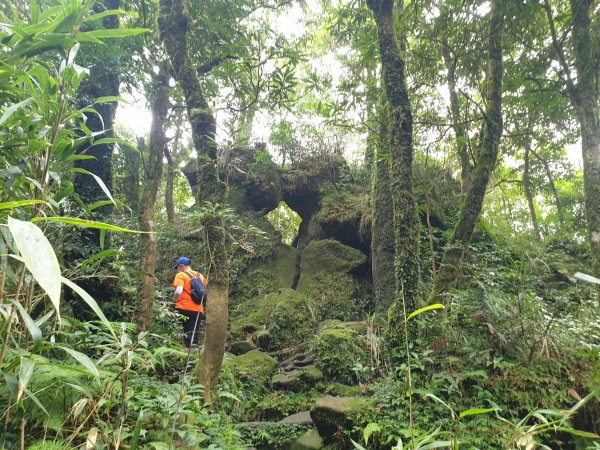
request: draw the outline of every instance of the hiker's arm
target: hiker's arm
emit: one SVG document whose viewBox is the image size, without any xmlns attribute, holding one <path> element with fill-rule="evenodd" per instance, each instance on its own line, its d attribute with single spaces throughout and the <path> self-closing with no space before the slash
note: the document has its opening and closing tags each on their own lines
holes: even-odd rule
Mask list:
<svg viewBox="0 0 600 450">
<path fill-rule="evenodd" d="M 177 286 L 175 290 L 174 297 L 175 302 L 178 302 L 181 295 L 183 291 L 183 286 Z"/>
</svg>

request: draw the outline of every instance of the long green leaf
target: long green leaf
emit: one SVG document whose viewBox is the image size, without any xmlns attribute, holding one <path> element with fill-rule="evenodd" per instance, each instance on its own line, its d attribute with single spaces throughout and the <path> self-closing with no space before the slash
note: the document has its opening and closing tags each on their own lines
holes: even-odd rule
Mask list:
<svg viewBox="0 0 600 450">
<path fill-rule="evenodd" d="M 84 169 L 79 168 L 75 168 L 71 170 L 74 172 L 85 174 L 92 176 L 101 188 L 106 195 L 112 202 L 115 206 L 117 206 L 112 195 L 110 191 L 102 179 L 98 176 Z"/>
<path fill-rule="evenodd" d="M 459 417 L 460 418 L 461 418 L 473 415 L 485 414 L 496 411 L 496 409 L 494 408 L 473 408 L 460 412 Z"/>
<path fill-rule="evenodd" d="M 4 113 L 0 119 L 0 125 L 2 125 L 18 110 L 26 106 L 34 100 L 33 98 L 29 98 L 22 101 L 7 108 Z"/>
<path fill-rule="evenodd" d="M 86 41 L 89 39 L 98 40 L 102 39 L 119 38 L 137 35 L 145 33 L 151 30 L 148 29 L 137 28 L 133 28 L 129 29 L 101 29 L 85 32 L 79 33 L 76 38 L 80 41 Z"/>
<path fill-rule="evenodd" d="M 93 310 L 115 339 L 117 338 L 112 327 L 110 323 L 102 311 L 93 297 L 82 288 L 65 277 L 61 277 L 61 282 L 69 287 L 79 295 L 88 305 Z"/>
<path fill-rule="evenodd" d="M 21 317 L 33 339 L 35 343 L 41 342 L 42 337 L 42 333 L 39 327 L 19 302 L 13 301 L 12 303 L 15 305 L 21 316 Z"/>
<path fill-rule="evenodd" d="M 119 96 L 104 96 L 102 97 L 98 97 L 94 102 L 94 104 L 116 102 L 127 104 L 131 103 Z M 117 140 L 119 138 L 104 138 L 107 139 L 113 139 Z M 101 142 L 95 142 L 95 144 L 99 144 Z"/>
<path fill-rule="evenodd" d="M 23 221 L 9 217 L 8 220 L 8 226 L 17 247 L 28 269 L 42 288 L 48 295 L 56 310 L 60 322 L 60 316 L 61 272 L 57 257 L 51 245 L 39 227 L 30 222 Z"/>
<path fill-rule="evenodd" d="M 567 427 L 557 427 L 556 430 L 558 431 L 562 431 L 573 435 L 590 439 L 600 439 L 600 436 L 594 433 L 580 430 L 574 429 Z"/>
<path fill-rule="evenodd" d="M 57 345 L 56 348 L 60 348 L 69 354 L 74 358 L 84 367 L 96 378 L 99 378 L 99 374 L 98 370 L 96 366 L 90 358 L 86 355 L 80 352 L 74 350 L 68 347 L 62 346 Z"/>
<path fill-rule="evenodd" d="M 26 389 L 33 372 L 35 365 L 34 361 L 26 358 L 21 358 L 18 380 L 17 402 L 19 402 L 22 396 Z"/>
<path fill-rule="evenodd" d="M 12 209 L 20 207 L 25 206 L 36 204 L 44 204 L 48 205 L 48 203 L 42 200 L 18 200 L 20 201 L 15 201 L 0 203 L 0 210 L 7 209 Z"/>
<path fill-rule="evenodd" d="M 130 233 L 147 234 L 154 234 L 151 232 L 146 232 L 142 231 L 132 230 L 109 224 L 102 222 L 93 221 L 82 219 L 70 217 L 39 217 L 32 219 L 32 222 L 50 221 L 54 222 L 58 222 L 90 228 L 102 229 L 112 231 L 126 232 Z"/>
<path fill-rule="evenodd" d="M 110 10 L 104 11 L 100 13 L 92 15 L 84 19 L 84 22 L 90 22 L 99 20 L 104 18 L 105 17 L 115 15 L 121 15 L 127 13 L 123 10 L 115 9 L 114 10 Z"/>
<path fill-rule="evenodd" d="M 418 448 L 420 449 L 418 450 L 426 450 L 440 448 L 450 448 L 452 444 L 452 441 L 436 441 L 434 442 Z"/>
<path fill-rule="evenodd" d="M 423 313 L 431 310 L 440 309 L 445 309 L 444 305 L 440 304 L 433 304 L 417 310 L 411 313 L 406 319 L 407 322 L 412 318 Z"/>
</svg>

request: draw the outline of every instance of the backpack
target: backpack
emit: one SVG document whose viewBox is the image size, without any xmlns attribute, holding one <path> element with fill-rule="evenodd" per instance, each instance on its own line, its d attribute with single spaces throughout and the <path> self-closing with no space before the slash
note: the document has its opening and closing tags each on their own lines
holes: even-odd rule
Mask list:
<svg viewBox="0 0 600 450">
<path fill-rule="evenodd" d="M 188 272 L 184 272 L 191 280 L 191 290 L 190 294 L 193 301 L 197 304 L 201 304 L 206 306 L 207 296 L 206 290 L 205 286 L 200 277 L 200 273 L 198 271 L 195 276 Z"/>
</svg>

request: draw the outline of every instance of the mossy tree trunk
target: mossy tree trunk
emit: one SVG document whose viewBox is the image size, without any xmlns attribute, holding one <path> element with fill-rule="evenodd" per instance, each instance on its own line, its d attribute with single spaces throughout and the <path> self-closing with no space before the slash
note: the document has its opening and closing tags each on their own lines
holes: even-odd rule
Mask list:
<svg viewBox="0 0 600 450">
<path fill-rule="evenodd" d="M 441 47 L 443 60 L 446 67 L 446 78 L 450 101 L 450 109 L 452 125 L 455 135 L 457 151 L 461 167 L 461 194 L 465 196 L 468 191 L 471 183 L 471 174 L 473 166 L 469 152 L 467 128 L 465 123 L 461 118 L 460 100 L 457 92 L 455 71 L 456 67 L 456 59 L 452 58 L 447 38 L 443 37 L 441 40 Z"/>
<path fill-rule="evenodd" d="M 145 173 L 145 180 L 138 214 L 141 231 L 154 233 L 155 207 L 158 190 L 161 182 L 164 150 L 167 144 L 163 125 L 166 121 L 169 109 L 169 77 L 163 63 L 157 74 L 153 74 L 152 83 L 145 89 L 150 100 L 152 115 L 152 121 L 150 133 L 149 151 L 148 162 L 144 165 Z M 140 294 L 139 310 L 136 321 L 142 330 L 148 330 L 151 324 L 155 289 L 155 275 L 157 256 L 156 234 L 141 234 L 141 250 L 140 271 L 142 275 Z"/>
<path fill-rule="evenodd" d="M 216 203 L 223 203 L 225 199 L 225 185 L 219 180 L 217 164 L 216 127 L 216 120 L 205 96 L 195 67 L 188 51 L 187 38 L 189 19 L 185 0 L 160 0 L 159 29 L 173 68 L 174 75 L 184 94 L 186 110 L 191 127 L 193 142 L 198 155 L 198 189 L 196 193 L 196 202 L 199 207 L 205 201 Z M 208 404 L 211 400 L 211 392 L 215 392 L 224 354 L 228 319 L 229 279 L 225 242 L 225 229 L 222 217 L 216 214 L 212 218 L 208 218 L 203 225 L 206 233 L 207 255 L 208 297 L 203 355 L 197 368 L 200 383 L 205 386 L 204 397 Z"/>
<path fill-rule="evenodd" d="M 395 250 L 396 293 L 393 308 L 390 314 L 390 328 L 400 336 L 401 332 L 401 324 L 404 317 L 404 304 L 408 313 L 416 309 L 418 296 L 419 274 L 419 234 L 420 226 L 413 189 L 413 122 L 405 76 L 405 64 L 400 52 L 394 22 L 394 0 L 368 0 L 367 5 L 374 14 L 377 30 L 383 79 L 387 100 L 391 108 L 389 133 L 390 139 L 391 173 L 391 184 L 393 203 Z"/>
<path fill-rule="evenodd" d="M 379 134 L 376 145 L 376 152 L 373 156 L 374 161 L 373 168 L 373 186 L 372 190 L 373 210 L 371 253 L 371 263 L 376 309 L 380 311 L 386 310 L 394 301 L 396 288 L 394 266 L 395 247 L 393 223 L 393 203 L 391 185 L 391 167 L 388 130 L 389 124 L 389 108 L 382 107 L 379 114 L 380 120 Z"/>
<path fill-rule="evenodd" d="M 477 158 L 475 166 L 471 174 L 469 187 L 461 206 L 459 217 L 443 256 L 441 265 L 434 282 L 434 286 L 428 302 L 437 301 L 438 294 L 454 286 L 460 277 L 462 263 L 466 249 L 469 245 L 474 228 L 480 214 L 489 180 L 496 166 L 499 148 L 499 144 L 503 129 L 502 110 L 502 79 L 503 75 L 502 42 L 502 36 L 504 25 L 503 0 L 493 0 L 491 4 L 488 45 L 487 74 L 485 84 L 485 109 L 481 143 L 477 153 Z"/>
<path fill-rule="evenodd" d="M 592 260 L 592 270 L 596 276 L 600 276 L 600 106 L 599 101 L 600 43 L 597 38 L 597 21 L 592 21 L 591 18 L 596 4 L 596 0 L 570 0 L 571 24 L 571 34 L 573 53 L 572 57 L 577 75 L 576 81 L 571 77 L 572 69 L 567 59 L 563 45 L 557 33 L 552 10 L 549 0 L 545 0 L 543 4 L 549 24 L 553 46 L 564 77 L 569 96 L 579 122 L 582 146 L 585 210 Z"/>
<path fill-rule="evenodd" d="M 593 25 L 591 18 L 593 7 L 596 2 L 592 0 L 570 0 L 572 21 L 572 34 L 575 66 L 577 73 L 577 84 L 573 90 L 573 101 L 580 125 L 582 148 L 585 208 L 592 259 L 592 269 L 595 276 L 600 276 L 600 108 L 599 99 L 600 43 L 597 36 L 598 30 L 592 30 Z"/>
</svg>

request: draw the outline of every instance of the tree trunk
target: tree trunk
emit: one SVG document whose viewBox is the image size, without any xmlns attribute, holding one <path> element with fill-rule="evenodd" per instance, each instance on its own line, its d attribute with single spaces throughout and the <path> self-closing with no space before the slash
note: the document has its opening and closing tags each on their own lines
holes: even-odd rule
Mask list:
<svg viewBox="0 0 600 450">
<path fill-rule="evenodd" d="M 401 56 L 394 24 L 394 0 L 368 0 L 367 4 L 374 14 L 377 29 L 384 85 L 388 102 L 391 107 L 391 120 L 390 124 L 391 180 L 394 214 L 396 294 L 392 313 L 390 315 L 390 328 L 401 338 L 401 325 L 404 318 L 404 309 L 408 314 L 417 308 L 420 263 L 418 254 L 420 223 L 414 198 L 412 173 L 413 147 L 412 117 L 404 70 L 404 61 Z"/>
<path fill-rule="evenodd" d="M 527 200 L 531 218 L 535 234 L 538 241 L 541 241 L 542 239 L 536 213 L 535 206 L 531 190 L 530 175 L 530 143 L 526 145 L 524 159 L 524 170 L 522 178 L 522 182 L 525 196 Z"/>
<path fill-rule="evenodd" d="M 460 116 L 460 102 L 456 88 L 455 69 L 455 63 L 451 57 L 450 50 L 446 36 L 441 41 L 441 47 L 443 59 L 447 70 L 447 83 L 450 100 L 450 108 L 453 131 L 454 129 L 458 156 L 461 166 L 461 193 L 464 197 L 468 191 L 471 183 L 471 174 L 473 167 L 468 149 L 468 137 L 466 127 Z"/>
<path fill-rule="evenodd" d="M 497 163 L 499 144 L 503 127 L 501 106 L 502 102 L 502 81 L 503 71 L 502 48 L 502 36 L 504 21 L 502 6 L 503 0 L 493 0 L 491 4 L 488 49 L 488 57 L 485 102 L 485 111 L 481 147 L 477 153 L 477 162 L 471 176 L 471 183 L 462 203 L 459 217 L 443 256 L 441 265 L 434 283 L 434 287 L 429 298 L 429 303 L 435 301 L 440 293 L 454 286 L 460 277 L 462 263 L 465 251 L 470 242 L 473 231 L 480 214 L 489 180 Z"/>
<path fill-rule="evenodd" d="M 174 182 L 176 170 L 173 159 L 170 152 L 165 148 L 165 156 L 167 160 L 167 175 L 165 191 L 165 206 L 167 214 L 167 219 L 169 224 L 173 224 L 175 215 L 174 200 Z"/>
<path fill-rule="evenodd" d="M 188 52 L 186 38 L 189 20 L 185 0 L 160 0 L 159 30 L 171 62 L 175 76 L 184 94 L 186 109 L 191 127 L 194 146 L 198 155 L 198 190 L 195 194 L 197 206 L 206 201 L 223 204 L 226 196 L 225 185 L 219 179 L 217 167 L 216 121 L 205 97 L 195 68 Z M 206 314 L 206 326 L 202 357 L 195 372 L 199 374 L 199 382 L 205 387 L 204 398 L 207 403 L 211 403 L 211 393 L 216 390 L 218 377 L 222 364 L 225 348 L 228 318 L 229 274 L 225 243 L 225 228 L 222 216 L 217 211 L 214 216 L 205 218 L 204 228 L 207 247 L 206 261 L 208 281 L 208 298 Z M 199 42 L 195 45 L 203 45 Z"/>
<path fill-rule="evenodd" d="M 378 311 L 386 311 L 394 301 L 396 288 L 394 266 L 395 248 L 393 222 L 393 204 L 391 186 L 391 176 L 389 142 L 389 108 L 381 108 L 380 119 L 380 130 L 377 142 L 377 151 L 374 157 L 373 176 L 373 214 L 371 252 L 371 264 L 375 298 L 375 306 Z"/>
<path fill-rule="evenodd" d="M 136 213 L 139 209 L 140 205 L 140 153 L 131 149 L 121 149 L 124 153 L 126 175 L 124 177 L 122 189 L 124 193 L 127 206 Z"/>
<path fill-rule="evenodd" d="M 148 160 L 145 166 L 145 181 L 141 199 L 139 214 L 140 230 L 150 233 L 154 232 L 155 208 L 156 199 L 162 176 L 163 155 L 166 144 L 166 139 L 163 124 L 166 120 L 169 109 L 169 77 L 163 66 L 159 68 L 159 73 L 152 76 L 152 82 L 146 92 L 151 104 L 152 118 Z M 148 330 L 151 325 L 155 290 L 155 273 L 157 258 L 156 236 L 152 234 L 141 234 L 141 251 L 140 270 L 142 277 L 140 291 L 140 301 L 137 322 L 141 330 Z"/>
<path fill-rule="evenodd" d="M 532 148 L 530 151 L 542 164 L 547 177 L 549 186 L 553 194 L 554 198 L 560 225 L 562 225 L 563 221 L 563 216 L 562 205 L 558 191 L 558 190 L 555 184 L 553 175 L 548 161 L 544 158 Z"/>
<path fill-rule="evenodd" d="M 582 149 L 585 208 L 592 261 L 592 270 L 595 276 L 600 276 L 600 116 L 598 94 L 598 85 L 600 65 L 600 46 L 592 28 L 592 23 L 590 19 L 594 2 L 590 0 L 570 0 L 572 21 L 572 36 L 574 48 L 574 58 L 577 75 L 577 87 L 572 91 L 575 96 L 573 101 L 580 125 L 580 130 L 582 142 Z"/>
</svg>

